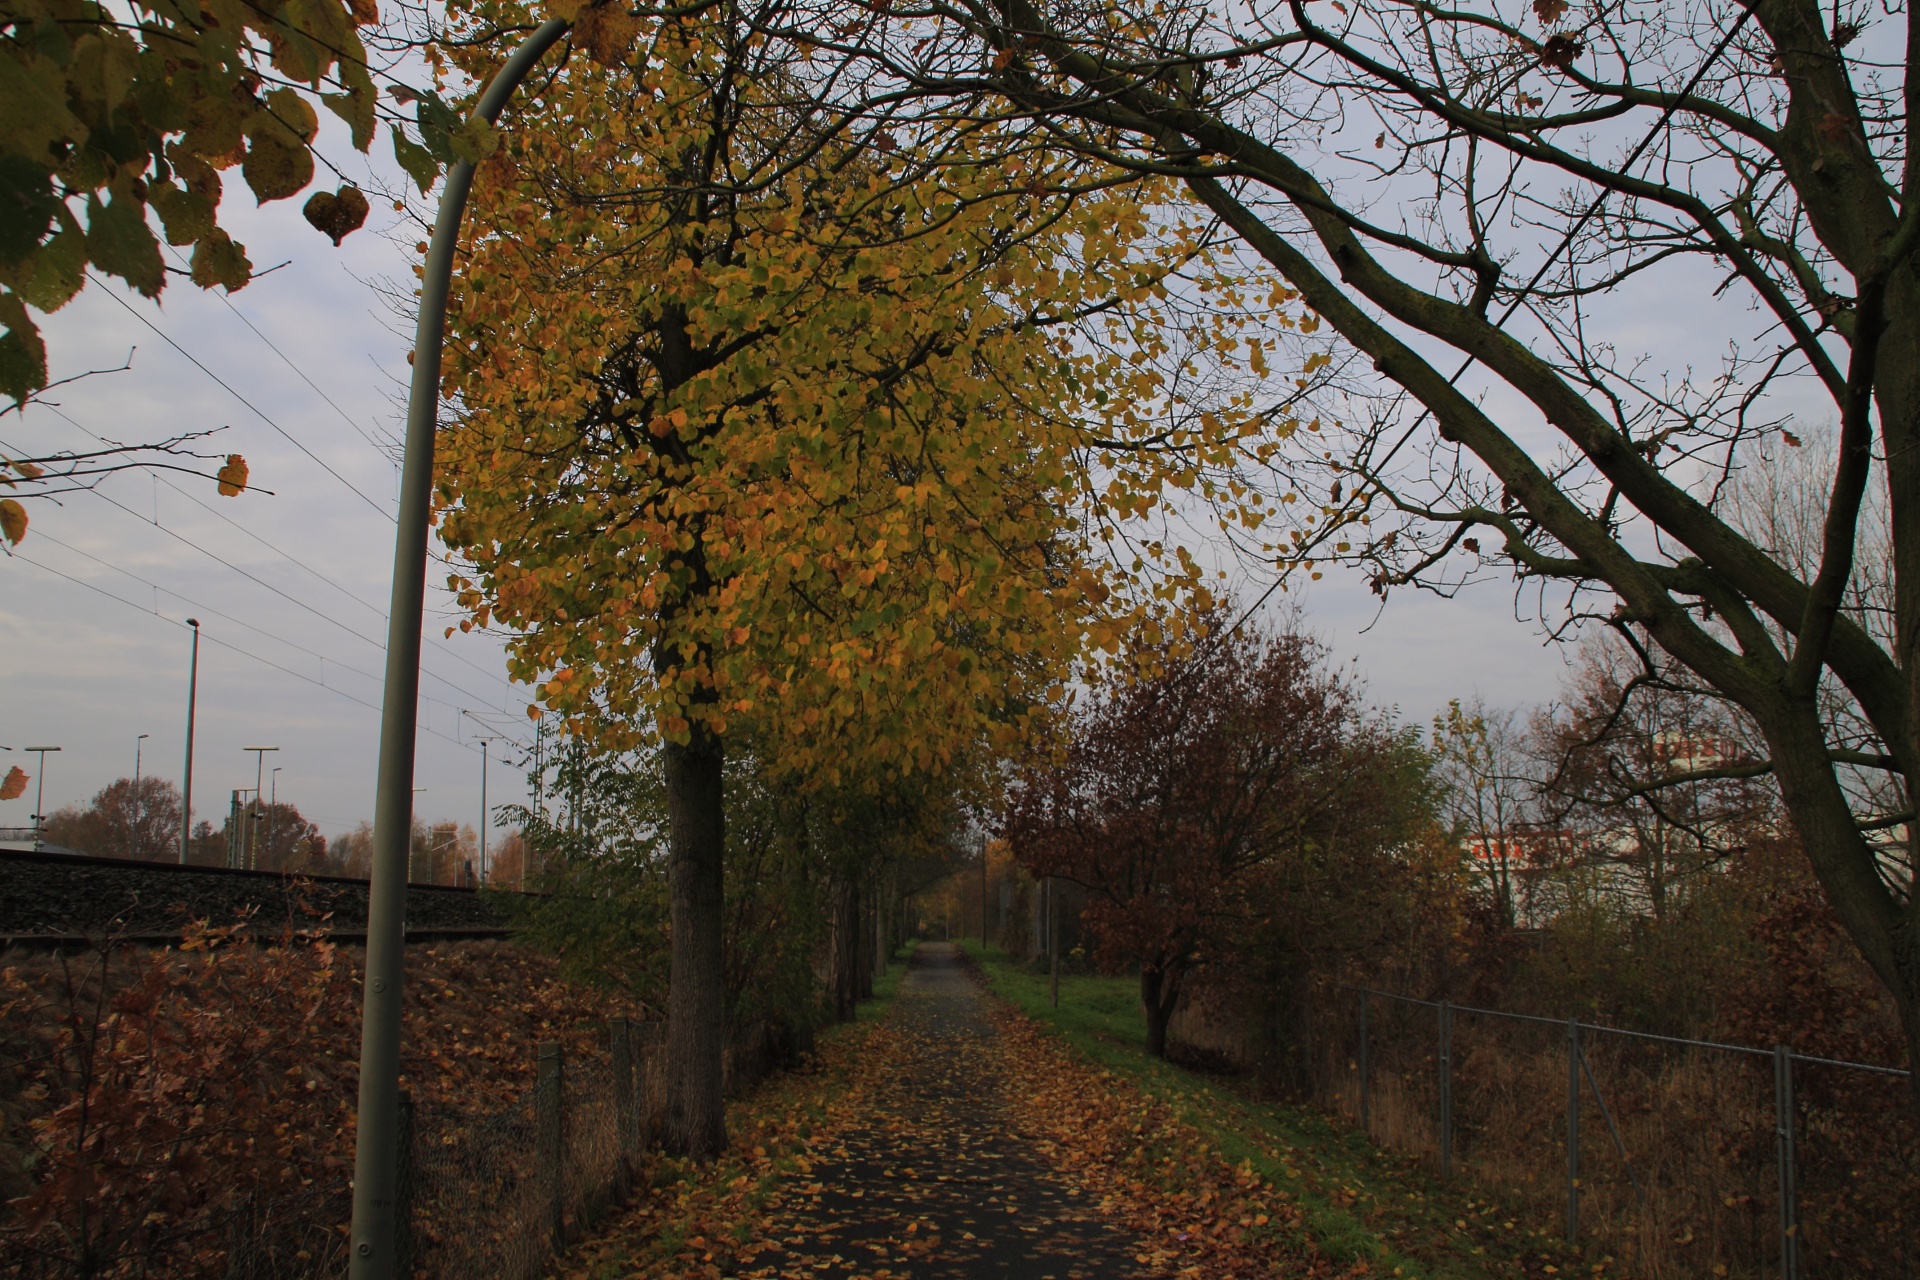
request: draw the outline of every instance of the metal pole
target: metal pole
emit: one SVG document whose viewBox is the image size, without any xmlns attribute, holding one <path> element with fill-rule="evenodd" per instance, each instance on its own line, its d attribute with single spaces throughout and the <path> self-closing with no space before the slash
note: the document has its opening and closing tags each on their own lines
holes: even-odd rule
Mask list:
<svg viewBox="0 0 1920 1280">
<path fill-rule="evenodd" d="M 37 854 L 43 846 L 45 754 L 59 752 L 64 749 L 58 746 L 48 747 L 24 747 L 27 753 L 36 753 L 38 757 L 36 788 L 34 850 Z"/>
<path fill-rule="evenodd" d="M 1368 1016 L 1370 1001 L 1369 993 L 1363 989 L 1360 994 L 1359 1029 L 1359 1109 L 1361 1126 L 1364 1132 L 1370 1135 L 1369 1054 L 1369 1037 Z"/>
<path fill-rule="evenodd" d="M 988 908 L 987 904 L 989 871 L 988 862 L 988 843 L 983 834 L 981 849 L 981 939 L 983 954 L 986 948 L 988 939 Z"/>
<path fill-rule="evenodd" d="M 1048 877 L 1046 894 L 1048 914 L 1047 928 L 1050 960 L 1050 993 L 1052 1006 L 1057 1008 L 1059 1004 L 1059 979 L 1058 914 L 1053 877 Z"/>
<path fill-rule="evenodd" d="M 190 667 L 189 705 L 187 718 L 182 793 L 182 805 L 179 862 L 183 866 L 187 863 L 191 836 L 191 805 L 196 701 L 197 697 L 197 656 L 200 633 L 198 619 L 188 618 L 187 623 L 192 630 L 193 637 Z"/>
<path fill-rule="evenodd" d="M 135 786 L 133 796 L 133 829 L 130 836 L 129 845 L 130 856 L 137 858 L 140 856 L 141 780 L 142 769 L 141 750 L 143 740 L 151 735 L 143 733 L 136 736 L 136 757 Z"/>
<path fill-rule="evenodd" d="M 542 1042 L 537 1049 L 535 1095 L 537 1166 L 542 1192 L 546 1201 L 549 1238 L 553 1252 L 559 1252 L 564 1242 L 564 1182 L 562 1165 L 564 1150 L 564 1063 L 561 1044 L 554 1042 Z"/>
<path fill-rule="evenodd" d="M 253 793 L 252 817 L 247 824 L 244 865 L 251 870 L 258 868 L 258 836 L 261 814 L 261 803 L 265 796 L 264 785 L 264 753 L 279 751 L 279 746 L 246 746 L 242 750 L 255 753 L 257 763 L 256 786 Z"/>
<path fill-rule="evenodd" d="M 1792 1054 L 1784 1045 L 1774 1048 L 1774 1061 L 1776 1117 L 1776 1150 L 1779 1204 L 1779 1226 L 1781 1273 L 1783 1280 L 1798 1280 L 1797 1199 Z"/>
<path fill-rule="evenodd" d="M 273 839 L 275 828 L 275 810 L 277 806 L 277 774 L 282 770 L 281 766 L 270 772 L 271 793 L 267 810 L 267 845 L 269 856 L 273 850 Z"/>
<path fill-rule="evenodd" d="M 1438 1009 L 1439 1031 L 1439 1137 L 1441 1177 L 1450 1178 L 1452 1161 L 1451 1140 L 1452 1119 L 1451 1072 L 1451 1004 L 1442 1000 Z"/>
<path fill-rule="evenodd" d="M 428 533 L 444 326 L 452 264 L 474 168 L 462 161 L 449 169 L 422 279 L 394 557 L 375 812 L 375 848 L 370 883 L 350 1256 L 350 1280 L 392 1280 L 395 1274 L 394 1238 L 405 901 Z M 566 20 L 550 19 L 527 38 L 495 76 L 474 108 L 474 116 L 495 121 L 509 96 L 542 55 L 569 28 Z"/>
<path fill-rule="evenodd" d="M 481 781 L 481 823 L 480 840 L 481 844 L 480 878 L 483 883 L 487 879 L 488 857 L 488 837 L 489 815 L 487 801 L 487 786 L 488 760 L 490 740 L 482 738 L 483 754 L 483 767 Z"/>
<path fill-rule="evenodd" d="M 1579 1024 L 1576 1017 L 1569 1017 L 1567 1027 L 1568 1076 L 1567 1081 L 1567 1128 L 1566 1173 L 1567 1195 L 1566 1239 L 1569 1244 L 1576 1243 L 1578 1234 L 1580 1151 L 1579 1122 L 1579 1094 L 1581 1053 Z"/>
</svg>

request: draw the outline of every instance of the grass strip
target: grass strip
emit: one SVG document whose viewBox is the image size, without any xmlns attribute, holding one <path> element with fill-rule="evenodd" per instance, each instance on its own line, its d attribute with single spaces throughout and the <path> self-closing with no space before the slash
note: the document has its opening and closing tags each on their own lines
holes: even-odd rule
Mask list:
<svg viewBox="0 0 1920 1280">
<path fill-rule="evenodd" d="M 1234 1081 L 1203 1075 L 1151 1057 L 1145 1052 L 1145 1028 L 1135 981 L 1080 974 L 1061 975 L 1059 1007 L 1051 1003 L 1049 978 L 974 940 L 963 944 L 995 993 L 1091 1063 L 1116 1074 L 1206 1137 L 1228 1164 L 1249 1167 L 1260 1179 L 1286 1192 L 1302 1211 L 1302 1225 L 1317 1250 L 1363 1274 L 1442 1280 L 1617 1274 L 1612 1257 L 1586 1257 L 1569 1249 L 1549 1229 L 1531 1226 L 1461 1178 L 1445 1184 L 1414 1159 L 1377 1148 L 1358 1131 L 1312 1108 L 1250 1098 Z"/>
</svg>

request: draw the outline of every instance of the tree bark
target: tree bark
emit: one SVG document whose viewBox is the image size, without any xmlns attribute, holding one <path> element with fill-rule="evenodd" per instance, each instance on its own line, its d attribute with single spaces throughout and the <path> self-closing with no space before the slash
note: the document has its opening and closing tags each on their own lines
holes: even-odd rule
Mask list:
<svg viewBox="0 0 1920 1280">
<path fill-rule="evenodd" d="M 1146 1024 L 1146 1049 L 1152 1057 L 1165 1060 L 1167 1049 L 1168 1026 L 1178 998 L 1178 982 L 1155 965 L 1142 964 L 1140 974 L 1141 1002 Z"/>
<path fill-rule="evenodd" d="M 724 905 L 724 746 L 716 736 L 697 723 L 686 745 L 669 743 L 664 751 L 669 821 L 669 882 L 671 942 L 666 1094 L 665 1145 L 671 1153 L 704 1160 L 720 1153 L 726 1146 L 723 1102 L 725 1027 L 723 951 Z"/>
</svg>

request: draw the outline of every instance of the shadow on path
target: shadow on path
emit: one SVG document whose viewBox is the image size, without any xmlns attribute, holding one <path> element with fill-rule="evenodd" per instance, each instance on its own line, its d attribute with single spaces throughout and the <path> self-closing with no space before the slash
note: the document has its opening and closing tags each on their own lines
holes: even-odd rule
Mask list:
<svg viewBox="0 0 1920 1280">
<path fill-rule="evenodd" d="M 915 1280 L 1093 1280 L 1133 1280 L 1157 1274 L 1135 1263 L 1136 1239 L 1104 1218 L 1090 1198 L 1011 1129 L 1006 1118 L 1004 1044 L 985 1014 L 984 999 L 952 944 L 924 944 L 917 950 L 889 1015 L 903 1042 L 900 1069 L 877 1087 L 861 1124 L 850 1128 L 816 1161 L 809 1175 L 790 1181 L 768 1237 L 779 1246 L 763 1254 L 749 1275 L 838 1279 L 855 1277 L 911 1277 Z"/>
</svg>

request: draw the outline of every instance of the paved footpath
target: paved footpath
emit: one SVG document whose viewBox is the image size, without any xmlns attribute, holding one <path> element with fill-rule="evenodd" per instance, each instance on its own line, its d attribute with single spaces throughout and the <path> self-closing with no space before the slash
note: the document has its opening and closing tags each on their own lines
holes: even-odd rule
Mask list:
<svg viewBox="0 0 1920 1280">
<path fill-rule="evenodd" d="M 1009 1129 L 999 1037 L 985 1013 L 984 998 L 950 944 L 921 945 L 900 987 L 890 1016 L 906 1044 L 901 1068 L 878 1087 L 866 1123 L 849 1130 L 815 1164 L 809 1178 L 793 1182 L 775 1216 L 779 1248 L 763 1253 L 752 1273 L 825 1279 L 898 1277 L 931 1280 L 1139 1280 L 1155 1274 L 1134 1262 L 1138 1241 L 1125 1229 L 1107 1220 L 1070 1179 Z"/>
</svg>

